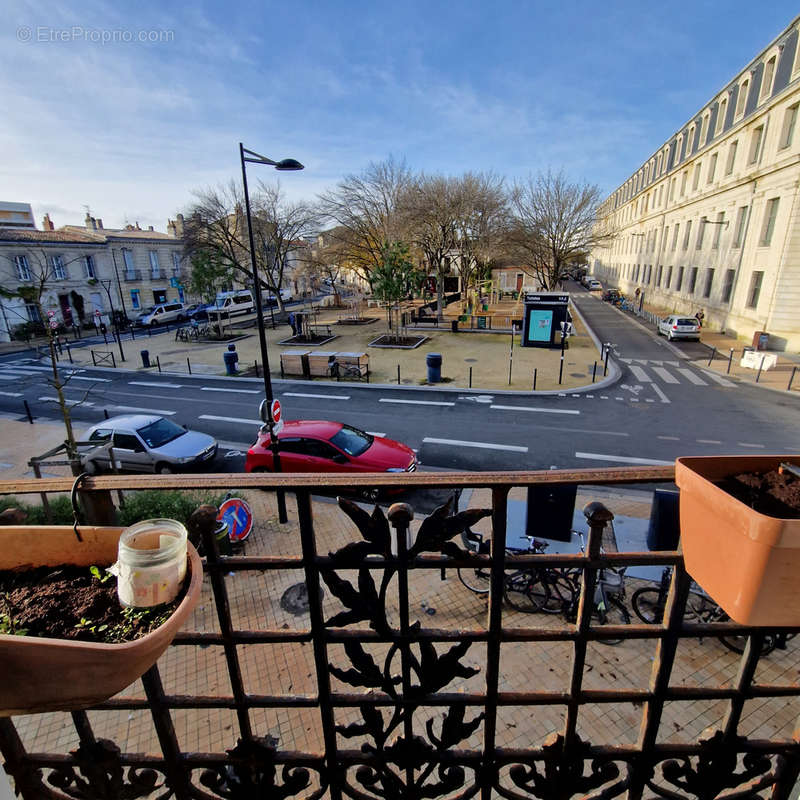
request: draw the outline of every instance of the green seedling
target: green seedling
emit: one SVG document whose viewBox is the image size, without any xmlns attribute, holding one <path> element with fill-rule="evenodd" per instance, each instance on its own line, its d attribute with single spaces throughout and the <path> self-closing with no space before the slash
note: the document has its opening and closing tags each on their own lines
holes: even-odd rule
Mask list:
<svg viewBox="0 0 800 800">
<path fill-rule="evenodd" d="M 110 572 L 106 570 L 102 570 L 96 566 L 91 566 L 89 570 L 92 576 L 100 582 L 101 584 L 107 582 L 112 577 Z"/>
</svg>

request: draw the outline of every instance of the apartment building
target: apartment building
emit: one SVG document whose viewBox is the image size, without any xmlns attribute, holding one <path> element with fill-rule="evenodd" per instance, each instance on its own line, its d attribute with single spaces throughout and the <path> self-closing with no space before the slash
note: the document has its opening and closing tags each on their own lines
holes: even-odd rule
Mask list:
<svg viewBox="0 0 800 800">
<path fill-rule="evenodd" d="M 683 125 L 601 204 L 597 224 L 610 234 L 604 246 L 591 252 L 590 272 L 600 280 L 630 293 L 639 288 L 650 302 L 672 311 L 689 314 L 703 308 L 707 323 L 750 341 L 757 330 L 769 332 L 771 350 L 800 350 L 800 133 L 797 122 L 800 102 L 799 16 Z"/>
<path fill-rule="evenodd" d="M 42 286 L 42 306 L 52 319 L 67 326 L 87 324 L 98 318 L 108 324 L 112 311 L 119 311 L 132 318 L 141 310 L 156 303 L 184 299 L 187 272 L 184 255 L 182 215 L 167 222 L 167 233 L 139 227 L 138 223 L 121 229 L 105 228 L 101 220 L 87 214 L 83 226 L 67 225 L 56 229 L 49 215 L 44 216 L 41 231 L 33 225 L 9 225 L 0 217 L 0 285 L 12 296 L 22 287 Z M 0 341 L 9 341 L 15 332 L 43 323 L 37 306 L 18 296 L 0 297 Z"/>
</svg>

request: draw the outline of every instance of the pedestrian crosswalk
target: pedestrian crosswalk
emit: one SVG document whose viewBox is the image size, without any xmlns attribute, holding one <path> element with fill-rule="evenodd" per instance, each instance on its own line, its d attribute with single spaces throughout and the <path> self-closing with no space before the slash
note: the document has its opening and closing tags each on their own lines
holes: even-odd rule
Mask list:
<svg viewBox="0 0 800 800">
<path fill-rule="evenodd" d="M 637 382 L 650 384 L 659 381 L 669 385 L 688 384 L 696 386 L 716 385 L 728 388 L 736 387 L 735 383 L 711 370 L 699 370 L 687 367 L 685 362 L 664 360 L 635 359 L 617 358 L 621 363 L 625 365 Z"/>
</svg>

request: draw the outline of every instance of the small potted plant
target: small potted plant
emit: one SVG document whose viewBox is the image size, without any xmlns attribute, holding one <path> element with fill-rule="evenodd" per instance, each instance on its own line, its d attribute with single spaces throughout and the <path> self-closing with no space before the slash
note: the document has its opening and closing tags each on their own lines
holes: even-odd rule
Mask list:
<svg viewBox="0 0 800 800">
<path fill-rule="evenodd" d="M 187 542 L 183 567 L 186 574 L 183 597 L 162 624 L 139 638 L 112 643 L 27 635 L 13 624 L 13 609 L 5 608 L 5 622 L 0 638 L 0 716 L 82 708 L 102 702 L 131 684 L 154 664 L 170 643 L 199 599 L 203 574 L 202 564 L 195 548 Z M 76 536 L 77 527 L 43 526 L 13 526 L 0 528 L 0 570 L 22 570 L 46 567 L 56 569 L 63 566 L 84 567 L 102 581 L 106 578 L 105 568 L 117 562 L 120 538 L 124 529 L 85 526 L 80 529 L 80 540 Z M 92 627 L 92 619 L 82 620 L 75 627 Z M 135 614 L 124 618 L 135 620 Z"/>
<path fill-rule="evenodd" d="M 790 503 L 764 505 L 757 491 L 765 476 L 775 485 L 788 487 L 785 497 L 800 497 L 800 478 L 794 475 L 792 469 L 800 465 L 800 456 L 723 456 L 678 458 L 676 464 L 675 480 L 680 490 L 680 522 L 682 547 L 687 571 L 737 623 L 759 626 L 800 626 L 800 588 L 797 581 L 800 570 L 800 505 L 794 512 Z"/>
</svg>

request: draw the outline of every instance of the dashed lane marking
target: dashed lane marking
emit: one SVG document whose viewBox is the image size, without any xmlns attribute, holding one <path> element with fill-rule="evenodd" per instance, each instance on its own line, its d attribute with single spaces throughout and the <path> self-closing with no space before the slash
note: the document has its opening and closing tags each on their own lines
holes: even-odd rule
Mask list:
<svg viewBox="0 0 800 800">
<path fill-rule="evenodd" d="M 384 398 L 379 398 L 379 402 L 385 403 L 406 404 L 413 404 L 435 406 L 446 406 L 451 407 L 455 405 L 455 402 L 439 401 L 409 400 L 404 399 Z"/>
<path fill-rule="evenodd" d="M 594 453 L 576 452 L 574 457 L 583 459 L 626 463 L 643 465 L 666 466 L 672 465 L 675 461 L 667 461 L 633 457 L 628 457 Z"/>
<path fill-rule="evenodd" d="M 500 410 L 533 412 L 574 415 L 579 415 L 581 412 L 577 410 L 555 409 L 536 407 L 518 406 L 491 404 L 490 409 Z"/>
<path fill-rule="evenodd" d="M 147 414 L 167 416 L 175 415 L 177 412 L 173 410 L 153 409 L 151 408 L 135 407 L 119 405 L 109 406 L 115 410 Z"/>
<path fill-rule="evenodd" d="M 133 385 L 150 387 L 163 388 L 182 388 L 183 384 L 178 384 L 163 382 L 128 381 L 128 385 Z"/>
<path fill-rule="evenodd" d="M 466 447 L 497 450 L 514 452 L 527 453 L 528 447 L 471 441 L 445 439 L 425 437 L 422 443 L 439 444 Z"/>
<path fill-rule="evenodd" d="M 339 400 L 349 400 L 351 396 L 332 395 L 320 394 L 287 392 L 283 392 L 283 396 L 290 397 L 298 397 L 322 399 Z"/>
<path fill-rule="evenodd" d="M 242 393 L 251 394 L 260 394 L 263 392 L 260 390 L 234 389 L 229 388 L 211 387 L 201 387 L 201 391 L 224 392 Z"/>
<path fill-rule="evenodd" d="M 258 425 L 259 426 L 263 424 L 261 420 L 250 419 L 246 418 L 238 418 L 213 415 L 201 415 L 197 418 L 208 420 L 238 423 Z"/>
</svg>

